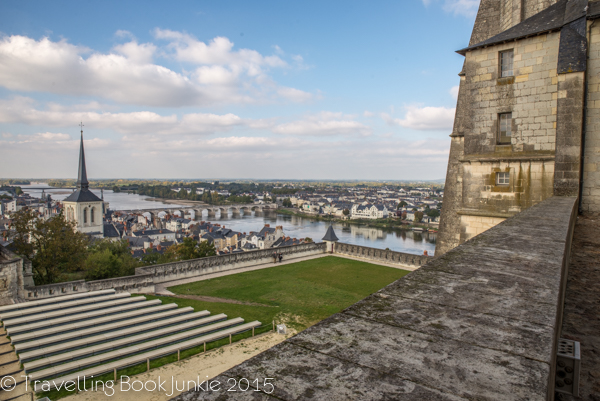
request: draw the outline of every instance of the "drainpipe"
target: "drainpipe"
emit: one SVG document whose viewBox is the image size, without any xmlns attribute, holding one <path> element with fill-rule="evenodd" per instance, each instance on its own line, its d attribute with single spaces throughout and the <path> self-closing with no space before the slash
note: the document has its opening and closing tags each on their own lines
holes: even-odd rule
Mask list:
<svg viewBox="0 0 600 401">
<path fill-rule="evenodd" d="M 586 71 L 584 77 L 584 98 L 582 130 L 582 135 L 580 172 L 579 194 L 578 207 L 578 213 L 583 214 L 583 195 L 584 173 L 585 151 L 586 132 L 587 120 L 588 89 L 587 81 L 588 82 L 587 76 L 589 72 L 588 68 L 590 56 L 591 40 L 592 37 L 591 32 L 596 20 L 594 20 L 590 25 L 588 32 L 587 45 Z"/>
</svg>

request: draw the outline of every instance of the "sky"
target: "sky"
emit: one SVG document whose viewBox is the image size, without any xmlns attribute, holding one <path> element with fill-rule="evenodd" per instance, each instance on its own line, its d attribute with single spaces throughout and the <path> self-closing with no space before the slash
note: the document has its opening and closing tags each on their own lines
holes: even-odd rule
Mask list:
<svg viewBox="0 0 600 401">
<path fill-rule="evenodd" d="M 324 1 L 143 1 L 0 1 L 0 178 L 76 178 L 80 130 L 82 121 L 89 178 L 285 179 L 434 180 L 445 178 L 462 58 L 454 51 L 467 46 L 479 0 Z"/>
</svg>

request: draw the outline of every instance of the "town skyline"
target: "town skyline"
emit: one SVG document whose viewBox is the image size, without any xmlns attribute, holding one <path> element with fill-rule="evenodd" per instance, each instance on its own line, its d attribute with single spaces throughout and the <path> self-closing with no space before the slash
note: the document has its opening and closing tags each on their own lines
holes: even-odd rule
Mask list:
<svg viewBox="0 0 600 401">
<path fill-rule="evenodd" d="M 248 177 L 252 179 L 378 180 L 438 180 L 444 178 L 462 58 L 447 48 L 461 48 L 472 25 L 478 1 L 426 0 L 397 4 L 383 2 L 373 11 L 357 3 L 321 5 L 317 16 L 310 6 L 251 7 L 238 2 L 233 9 L 211 4 L 182 3 L 178 8 L 154 6 L 141 18 L 133 6 L 113 4 L 69 6 L 67 1 L 52 7 L 40 2 L 36 8 L 9 1 L 2 4 L 0 54 L 0 156 L 5 162 L 3 177 L 71 178 L 77 151 L 79 121 L 83 121 L 91 178 Z M 444 31 L 443 36 L 429 30 L 432 23 Z"/>
</svg>

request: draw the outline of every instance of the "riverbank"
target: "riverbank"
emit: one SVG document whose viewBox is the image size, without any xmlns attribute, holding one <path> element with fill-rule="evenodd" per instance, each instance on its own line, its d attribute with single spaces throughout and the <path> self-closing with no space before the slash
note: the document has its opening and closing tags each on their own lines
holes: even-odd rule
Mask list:
<svg viewBox="0 0 600 401">
<path fill-rule="evenodd" d="M 375 220 L 359 219 L 346 219 L 332 218 L 328 216 L 322 216 L 300 212 L 293 209 L 285 208 L 277 208 L 277 213 L 305 218 L 317 221 L 329 221 L 341 224 L 348 224 L 367 227 L 382 228 L 391 228 L 405 230 L 410 230 L 413 228 L 433 229 L 437 230 L 438 227 L 433 225 L 419 224 L 404 222 L 398 219 L 379 219 Z"/>
</svg>

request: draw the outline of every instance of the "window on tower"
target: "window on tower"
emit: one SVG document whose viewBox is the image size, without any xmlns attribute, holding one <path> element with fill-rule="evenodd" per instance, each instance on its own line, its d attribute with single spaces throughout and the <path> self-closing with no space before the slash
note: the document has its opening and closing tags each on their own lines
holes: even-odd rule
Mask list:
<svg viewBox="0 0 600 401">
<path fill-rule="evenodd" d="M 500 58 L 499 62 L 500 66 L 500 73 L 501 71 L 500 77 L 504 78 L 505 77 L 509 77 L 514 75 L 513 70 L 513 64 L 514 52 L 512 49 L 506 51 L 500 52 Z"/>
</svg>

